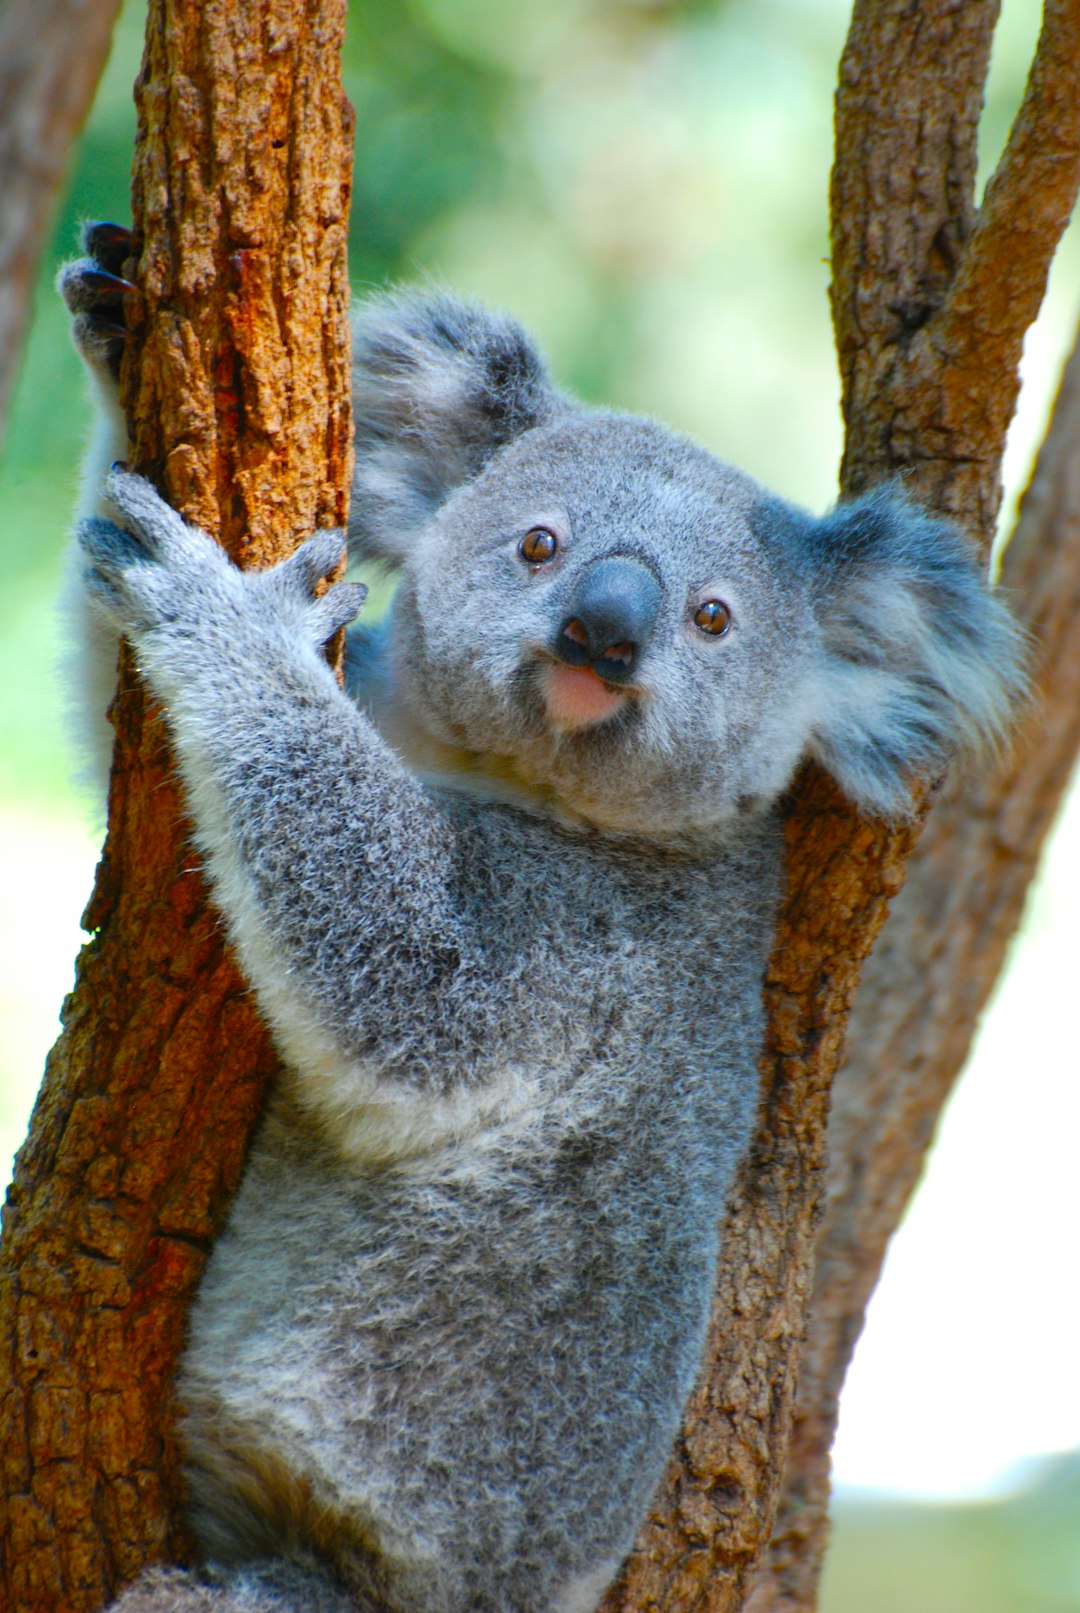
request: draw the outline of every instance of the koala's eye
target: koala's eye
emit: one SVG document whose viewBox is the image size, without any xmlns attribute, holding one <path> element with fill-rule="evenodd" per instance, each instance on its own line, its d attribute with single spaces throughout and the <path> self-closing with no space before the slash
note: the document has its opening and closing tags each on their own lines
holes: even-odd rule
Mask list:
<svg viewBox="0 0 1080 1613">
<path fill-rule="evenodd" d="M 536 527 L 527 532 L 518 545 L 520 556 L 531 565 L 546 564 L 553 559 L 558 549 L 558 541 L 554 533 L 546 527 Z"/>
<path fill-rule="evenodd" d="M 702 633 L 714 636 L 721 636 L 729 630 L 732 620 L 731 611 L 724 602 L 718 599 L 711 599 L 702 603 L 695 612 L 694 623 Z"/>
</svg>

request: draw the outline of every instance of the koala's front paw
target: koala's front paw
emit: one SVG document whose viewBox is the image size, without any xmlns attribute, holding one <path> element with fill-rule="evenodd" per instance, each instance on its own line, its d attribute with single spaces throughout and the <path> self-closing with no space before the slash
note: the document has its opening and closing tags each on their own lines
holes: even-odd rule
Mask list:
<svg viewBox="0 0 1080 1613">
<path fill-rule="evenodd" d="M 309 642 L 321 646 L 337 631 L 351 621 L 360 611 L 368 592 L 365 585 L 353 582 L 331 583 L 322 594 L 315 593 L 319 583 L 338 569 L 345 557 L 345 535 L 337 529 L 324 529 L 317 532 L 284 561 L 264 572 L 250 574 L 253 587 L 269 596 L 282 617 L 295 619 L 298 629 Z"/>
<path fill-rule="evenodd" d="M 241 636 L 242 622 L 321 645 L 357 614 L 368 591 L 361 584 L 339 583 L 316 595 L 318 583 L 339 566 L 345 541 L 339 531 L 319 531 L 282 564 L 262 572 L 240 572 L 214 540 L 183 521 L 146 480 L 115 465 L 106 481 L 106 494 L 119 513 L 119 522 L 94 518 L 81 523 L 76 534 L 84 556 L 84 582 L 92 602 L 127 638 L 140 645 L 153 633 L 180 638 Z"/>
<path fill-rule="evenodd" d="M 132 641 L 157 628 L 226 615 L 236 605 L 241 576 L 217 543 L 199 530 L 186 524 L 146 480 L 115 465 L 106 480 L 106 494 L 119 513 L 119 523 L 94 517 L 79 524 L 76 535 L 84 557 L 84 582 L 93 604 Z"/>
<path fill-rule="evenodd" d="M 128 329 L 125 318 L 125 296 L 138 292 L 138 287 L 123 277 L 122 272 L 128 258 L 134 255 L 136 242 L 132 231 L 118 224 L 102 222 L 89 224 L 83 230 L 82 245 L 85 256 L 62 267 L 57 278 L 57 287 L 74 319 L 72 330 L 74 340 L 84 360 L 93 370 L 115 382 L 118 375 Z"/>
</svg>

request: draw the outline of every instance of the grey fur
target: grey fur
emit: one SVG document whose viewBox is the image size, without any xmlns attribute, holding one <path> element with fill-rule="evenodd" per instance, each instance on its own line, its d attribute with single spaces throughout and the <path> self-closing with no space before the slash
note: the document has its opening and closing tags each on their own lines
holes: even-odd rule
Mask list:
<svg viewBox="0 0 1080 1613">
<path fill-rule="evenodd" d="M 964 541 L 890 492 L 814 520 L 659 426 L 560 398 L 524 334 L 468 305 L 401 295 L 368 305 L 358 318 L 355 525 L 366 550 L 401 569 L 387 623 L 350 633 L 348 695 L 335 686 L 320 645 L 361 603 L 350 584 L 312 596 L 339 549 L 325 534 L 273 572 L 243 575 L 137 478 L 118 471 L 107 482 L 115 525 L 94 518 L 80 528 L 87 588 L 97 610 L 134 643 L 141 671 L 167 710 L 199 845 L 239 955 L 286 1062 L 225 1233 L 211 1259 L 195 1306 L 180 1385 L 194 1525 L 216 1579 L 150 1576 L 121 1600 L 122 1613 L 352 1609 L 385 1613 L 588 1613 L 629 1547 L 658 1481 L 701 1356 L 723 1209 L 754 1124 L 762 1017 L 760 990 L 782 875 L 777 801 L 802 757 L 816 753 L 869 810 L 906 811 L 914 770 L 1001 734 L 1022 681 L 1017 632 L 984 587 Z M 629 693 L 610 692 L 604 717 L 581 722 L 572 702 L 596 692 L 585 673 L 560 705 L 557 637 L 591 564 L 615 555 L 634 560 L 660 582 L 661 605 Z M 530 568 L 517 545 L 537 525 L 559 538 L 555 561 Z M 731 607 L 730 631 L 707 637 L 693 615 L 707 598 Z"/>
</svg>

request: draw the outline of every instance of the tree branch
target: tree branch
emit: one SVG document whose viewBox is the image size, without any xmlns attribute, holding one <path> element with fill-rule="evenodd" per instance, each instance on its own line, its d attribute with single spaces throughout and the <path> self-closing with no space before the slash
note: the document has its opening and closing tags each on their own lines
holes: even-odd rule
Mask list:
<svg viewBox="0 0 1080 1613">
<path fill-rule="evenodd" d="M 891 404 L 911 385 L 905 358 L 910 342 L 941 308 L 974 225 L 978 125 L 999 0 L 957 6 L 953 0 L 932 0 L 912 6 L 908 0 L 857 0 L 840 66 L 836 103 L 836 155 L 829 188 L 832 229 L 832 310 L 842 380 L 846 443 L 840 483 L 847 493 L 857 492 L 900 469 L 888 432 Z"/>
<path fill-rule="evenodd" d="M 1025 99 L 973 229 L 968 207 L 974 160 L 975 124 L 996 0 L 965 6 L 908 6 L 904 0 L 860 0 L 856 7 L 837 100 L 837 153 L 832 185 L 834 246 L 832 295 L 847 433 L 840 485 L 850 495 L 898 473 L 927 504 L 955 517 L 988 546 L 998 517 L 1002 444 L 1015 406 L 1023 337 L 1042 300 L 1050 260 L 1080 186 L 1080 0 L 1049 0 Z M 901 112 L 890 119 L 884 107 L 893 96 Z M 935 51 L 948 59 L 935 67 Z"/>
<path fill-rule="evenodd" d="M 958 377 L 997 395 L 999 388 L 986 387 L 986 377 L 1016 372 L 1024 336 L 1041 304 L 1052 257 L 1073 210 L 1080 178 L 1080 59 L 1076 48 L 1080 29 L 1080 0 L 1046 0 L 1042 27 L 1025 94 L 1000 162 L 986 189 L 974 231 L 944 305 L 935 338 L 953 357 Z M 1016 388 L 998 406 L 1007 409 L 1006 427 L 1015 401 Z"/>
<path fill-rule="evenodd" d="M 771 1527 L 786 1456 L 798 1355 L 810 1299 L 829 1094 L 861 965 L 902 882 L 920 825 L 889 827 L 862 821 L 821 774 L 809 768 L 796 785 L 788 827 L 788 892 L 765 985 L 770 1025 L 763 1062 L 763 1105 L 753 1157 L 727 1224 L 710 1354 L 672 1469 L 620 1586 L 605 1601 L 606 1612 L 693 1607 L 731 1613 L 743 1605 Z M 849 494 L 902 470 L 924 501 L 956 516 L 988 545 L 998 507 L 1000 462 L 1017 382 L 1015 370 L 979 377 L 979 389 L 966 396 L 958 382 L 968 350 L 951 351 L 942 336 L 951 288 L 971 239 L 976 123 L 997 5 L 991 0 L 958 7 L 949 0 L 858 0 L 841 71 L 832 195 L 835 250 L 833 300 L 848 433 L 842 480 Z M 789 1485 L 776 1569 L 807 1598 L 785 1603 L 777 1579 L 764 1582 L 754 1608 L 812 1607 L 823 1527 L 802 1532 L 795 1516 L 806 1497 L 797 1472 Z M 944 1091 L 923 1090 L 916 1070 L 909 1098 L 885 1110 L 904 1158 L 920 1162 Z M 884 1181 L 882 1224 L 844 1228 L 856 1248 L 889 1235 L 907 1194 Z M 1024 266 L 1027 309 L 1038 303 L 1050 233 Z M 839 1170 L 860 1171 L 854 1133 L 835 1137 Z M 929 895 L 963 881 L 951 865 L 929 879 Z M 1007 856 L 997 844 L 987 847 L 990 887 Z M 944 944 L 955 949 L 978 908 L 970 906 Z M 850 1311 L 839 1319 L 840 1344 L 850 1349 L 856 1324 Z M 830 1385 L 820 1379 L 807 1392 L 829 1398 Z M 1072 37 L 1072 63 L 1080 50 L 1080 30 Z M 1030 161 L 1030 144 L 1014 161 Z"/>
<path fill-rule="evenodd" d="M 935 808 L 861 984 L 850 1026 L 850 1055 L 835 1084 L 829 1130 L 829 1192 L 822 1230 L 784 1497 L 766 1568 L 751 1604 L 755 1613 L 788 1613 L 813 1608 L 828 1526 L 829 1457 L 843 1378 L 890 1238 L 921 1172 L 924 1152 L 1005 957 L 1044 843 L 1080 749 L 1080 344 L 1078 336 L 1003 570 L 1003 583 L 1038 645 L 1037 693 L 1004 772 L 955 788 Z"/>
<path fill-rule="evenodd" d="M 90 1613 L 149 1562 L 183 1555 L 177 1462 L 169 1412 L 172 1379 L 192 1292 L 243 1165 L 247 1137 L 276 1061 L 186 846 L 177 786 L 163 733 L 125 659 L 114 711 L 117 740 L 110 795 L 110 831 L 86 923 L 92 929 L 6 1205 L 0 1257 L 0 1604 L 15 1613 Z M 352 127 L 339 76 L 345 0 L 272 0 L 254 11 L 236 0 L 150 0 L 145 61 L 138 88 L 140 119 L 133 198 L 144 298 L 127 376 L 136 457 L 174 500 L 246 560 L 279 558 L 316 525 L 343 523 L 350 470 L 347 217 Z"/>
<path fill-rule="evenodd" d="M 84 121 L 107 56 L 120 0 L 7 0 L 0 9 L 0 193 L 4 200 L 0 216 L 0 444 L 30 313 L 34 278 L 51 212 L 75 135 Z"/>
</svg>

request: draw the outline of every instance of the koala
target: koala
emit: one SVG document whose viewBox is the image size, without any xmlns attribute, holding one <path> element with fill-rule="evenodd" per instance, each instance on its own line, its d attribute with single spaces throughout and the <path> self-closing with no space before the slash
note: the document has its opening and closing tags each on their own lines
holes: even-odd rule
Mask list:
<svg viewBox="0 0 1080 1613">
<path fill-rule="evenodd" d="M 196 1300 L 178 1387 L 192 1527 L 206 1566 L 147 1574 L 115 1604 L 130 1613 L 589 1613 L 619 1569 L 654 1494 L 701 1360 L 725 1206 L 755 1125 L 763 986 L 782 881 L 782 797 L 801 761 L 814 757 L 867 813 L 909 813 L 915 780 L 1002 736 L 1024 682 L 1022 638 L 959 533 L 886 488 L 814 518 L 658 423 L 578 403 L 555 387 L 533 343 L 511 319 L 441 293 L 377 295 L 357 310 L 353 332 L 356 450 L 349 551 L 392 570 L 397 588 L 383 621 L 349 628 L 344 689 L 326 665 L 324 642 L 361 610 L 364 588 L 347 580 L 315 594 L 342 554 L 341 534 L 321 531 L 278 567 L 243 573 L 136 475 L 114 465 L 99 509 L 78 528 L 78 587 L 93 624 L 89 659 L 124 635 L 167 718 L 197 844 L 232 941 L 283 1059 L 226 1231 L 212 1253 Z M 61 279 L 82 351 L 107 395 L 120 353 L 123 232 L 99 225 Z"/>
</svg>

